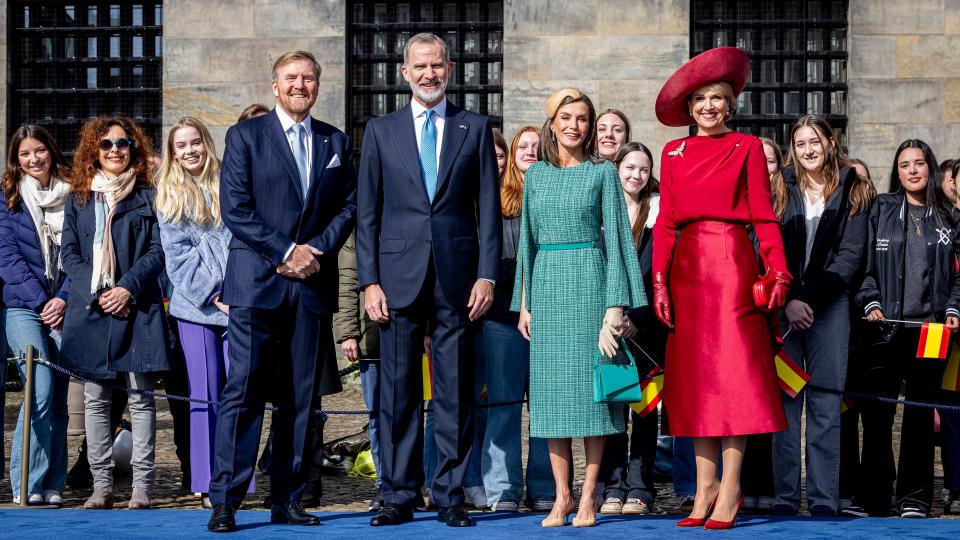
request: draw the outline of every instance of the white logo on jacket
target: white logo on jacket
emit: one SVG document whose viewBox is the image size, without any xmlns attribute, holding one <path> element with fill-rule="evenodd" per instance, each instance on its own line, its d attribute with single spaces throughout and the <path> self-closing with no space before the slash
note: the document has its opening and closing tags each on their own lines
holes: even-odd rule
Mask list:
<svg viewBox="0 0 960 540">
<path fill-rule="evenodd" d="M 938 243 L 945 245 L 950 245 L 951 237 L 951 229 L 946 227 L 935 229 L 939 236 Z"/>
<path fill-rule="evenodd" d="M 876 251 L 889 251 L 889 238 L 878 238 L 876 241 Z"/>
</svg>

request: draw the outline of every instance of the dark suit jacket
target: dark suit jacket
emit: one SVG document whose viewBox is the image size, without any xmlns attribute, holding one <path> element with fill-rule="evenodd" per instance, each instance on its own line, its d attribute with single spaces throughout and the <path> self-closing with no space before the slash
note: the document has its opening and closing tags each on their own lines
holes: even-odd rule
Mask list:
<svg viewBox="0 0 960 540">
<path fill-rule="evenodd" d="M 304 305 L 314 313 L 332 314 L 338 310 L 338 278 L 337 255 L 354 224 L 356 208 L 356 187 L 351 144 L 346 134 L 330 125 L 312 118 L 313 141 L 310 186 L 305 198 L 301 191 L 298 169 L 276 112 L 272 112 L 240 123 L 228 129 L 221 175 L 220 199 L 224 223 L 233 235 L 225 272 L 222 297 L 225 304 L 265 309 L 276 308 L 284 301 L 291 287 L 295 287 Z M 319 271 L 303 281 L 283 277 L 275 271 L 292 243 L 308 244 L 322 251 Z M 335 155 L 340 164 L 329 167 Z"/>
<path fill-rule="evenodd" d="M 413 117 L 410 105 L 388 115 L 369 121 L 366 127 L 362 150 L 358 195 L 357 255 L 360 287 L 380 283 L 391 309 L 405 308 L 414 300 L 422 287 L 432 253 L 440 285 L 448 300 L 459 306 L 466 306 L 473 285 L 478 278 L 496 280 L 500 256 L 501 229 L 498 172 L 489 118 L 459 108 L 448 102 L 438 170 L 437 192 L 431 206 L 421 174 Z"/>
<path fill-rule="evenodd" d="M 61 351 L 64 364 L 82 376 L 97 379 L 110 379 L 116 377 L 118 372 L 156 372 L 169 370 L 170 342 L 160 282 L 164 261 L 157 218 L 152 207 L 154 189 L 138 184 L 128 197 L 116 204 L 111 228 L 116 258 L 116 285 L 124 288 L 132 294 L 129 317 L 122 319 L 103 314 L 96 302 L 97 296 L 90 293 L 94 238 L 96 230 L 95 202 L 92 197 L 82 206 L 73 194 L 65 205 L 61 257 L 63 267 L 71 282 L 63 328 Z"/>
</svg>

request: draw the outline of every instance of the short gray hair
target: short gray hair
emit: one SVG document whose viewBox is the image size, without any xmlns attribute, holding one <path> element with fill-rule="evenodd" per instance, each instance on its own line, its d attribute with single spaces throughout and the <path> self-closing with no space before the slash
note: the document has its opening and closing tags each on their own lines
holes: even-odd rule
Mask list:
<svg viewBox="0 0 960 540">
<path fill-rule="evenodd" d="M 449 62 L 449 57 L 447 45 L 443 39 L 434 34 L 425 32 L 423 33 L 418 33 L 407 40 L 403 50 L 403 64 L 406 65 L 409 58 L 410 50 L 413 44 L 420 43 L 435 43 L 441 45 L 441 55 L 444 61 L 445 62 Z"/>
</svg>

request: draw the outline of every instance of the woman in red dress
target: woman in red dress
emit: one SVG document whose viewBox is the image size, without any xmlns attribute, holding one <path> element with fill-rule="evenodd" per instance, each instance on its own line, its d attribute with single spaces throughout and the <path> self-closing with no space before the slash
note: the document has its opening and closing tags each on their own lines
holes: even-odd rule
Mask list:
<svg viewBox="0 0 960 540">
<path fill-rule="evenodd" d="M 739 476 L 747 435 L 781 431 L 786 425 L 773 358 L 771 325 L 766 312 L 781 308 L 790 282 L 778 220 L 772 208 L 770 184 L 762 145 L 758 138 L 730 130 L 725 124 L 735 110 L 736 96 L 743 88 L 750 70 L 749 56 L 734 47 L 725 47 L 704 52 L 683 65 L 667 80 L 656 101 L 657 118 L 667 126 L 697 125 L 696 135 L 666 143 L 661 160 L 661 210 L 654 228 L 654 309 L 659 319 L 671 329 L 667 342 L 664 402 L 671 435 L 694 437 L 697 474 L 697 489 L 693 512 L 677 526 L 733 527 L 742 498 Z M 767 278 L 771 283 L 763 306 L 757 307 L 751 290 L 761 272 L 746 225 L 754 228 Z M 723 479 L 718 481 L 718 456 L 723 458 Z"/>
</svg>

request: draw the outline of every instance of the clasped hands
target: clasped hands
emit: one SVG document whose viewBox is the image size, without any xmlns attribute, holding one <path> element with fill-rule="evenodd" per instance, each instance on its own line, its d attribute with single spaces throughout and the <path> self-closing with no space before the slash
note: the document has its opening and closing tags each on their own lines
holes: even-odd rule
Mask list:
<svg viewBox="0 0 960 540">
<path fill-rule="evenodd" d="M 285 277 L 303 280 L 315 273 L 321 268 L 317 258 L 323 255 L 323 252 L 318 249 L 306 244 L 298 244 L 294 248 L 286 260 L 277 268 L 277 272 Z"/>
<path fill-rule="evenodd" d="M 116 286 L 109 289 L 100 295 L 97 300 L 100 308 L 104 313 L 120 318 L 126 318 L 129 314 L 129 303 L 132 298 L 132 294 L 126 289 L 120 286 Z"/>
</svg>

